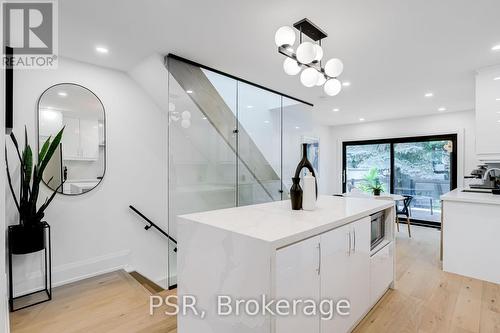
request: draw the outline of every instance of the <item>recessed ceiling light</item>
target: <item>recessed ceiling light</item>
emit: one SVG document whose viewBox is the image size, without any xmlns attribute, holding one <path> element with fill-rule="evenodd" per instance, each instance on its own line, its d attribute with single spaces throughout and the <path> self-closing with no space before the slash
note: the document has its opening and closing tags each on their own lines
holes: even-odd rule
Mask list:
<svg viewBox="0 0 500 333">
<path fill-rule="evenodd" d="M 339 108 L 335 108 L 331 111 L 335 112 L 339 112 L 341 110 Z"/>
<path fill-rule="evenodd" d="M 208 118 L 206 117 L 202 117 L 203 120 L 206 120 Z"/>
<path fill-rule="evenodd" d="M 495 77 L 494 80 L 496 81 L 500 80 L 500 77 Z"/>
<path fill-rule="evenodd" d="M 496 98 L 496 101 L 500 101 L 500 98 Z"/>
<path fill-rule="evenodd" d="M 104 54 L 108 54 L 109 52 L 109 51 L 106 47 L 98 46 L 94 49 L 99 53 Z"/>
<path fill-rule="evenodd" d="M 498 123 L 500 123 L 500 120 L 497 120 Z"/>
<path fill-rule="evenodd" d="M 247 105 L 248 110 L 249 109 L 251 109 L 255 106 L 251 105 Z"/>
<path fill-rule="evenodd" d="M 269 120 L 265 120 L 265 121 L 263 122 L 267 124 L 271 122 Z"/>
<path fill-rule="evenodd" d="M 424 95 L 427 99 L 428 98 L 433 97 L 435 95 L 431 92 L 429 92 Z"/>
<path fill-rule="evenodd" d="M 500 44 L 493 46 L 491 50 L 494 51 L 500 51 Z"/>
<path fill-rule="evenodd" d="M 442 107 L 438 108 L 438 111 L 443 112 L 441 111 L 446 111 L 446 108 L 445 107 Z"/>
<path fill-rule="evenodd" d="M 359 121 L 365 121 L 365 118 L 359 118 Z"/>
<path fill-rule="evenodd" d="M 343 82 L 342 85 L 346 87 L 351 86 L 351 83 L 347 81 L 345 82 Z"/>
<path fill-rule="evenodd" d="M 296 128 L 297 130 L 301 128 L 299 126 L 295 126 L 295 130 Z"/>
<path fill-rule="evenodd" d="M 191 90 L 186 90 L 186 93 L 191 94 L 194 92 Z"/>
<path fill-rule="evenodd" d="M 62 91 L 58 92 L 58 95 L 62 97 L 65 97 L 69 94 L 65 93 L 67 92 Z"/>
</svg>

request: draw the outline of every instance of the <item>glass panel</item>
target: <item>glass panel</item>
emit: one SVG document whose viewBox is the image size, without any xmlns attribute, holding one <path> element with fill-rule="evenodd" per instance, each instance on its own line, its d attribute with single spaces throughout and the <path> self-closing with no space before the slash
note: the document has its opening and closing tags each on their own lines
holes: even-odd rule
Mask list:
<svg viewBox="0 0 500 333">
<path fill-rule="evenodd" d="M 297 166 L 302 157 L 302 151 L 301 144 L 311 142 L 318 139 L 314 132 L 312 118 L 312 107 L 288 98 L 283 97 L 283 140 L 282 144 L 283 164 L 283 180 L 284 191 L 283 198 L 288 200 L 288 195 Z M 321 175 L 318 174 L 318 184 L 320 181 Z M 312 159 L 311 161 L 314 167 L 314 162 Z M 319 161 L 319 156 L 315 159 Z"/>
<path fill-rule="evenodd" d="M 238 89 L 238 180 L 238 206 L 247 205 L 277 200 L 281 200 L 281 96 L 248 84 L 238 82 Z"/>
<path fill-rule="evenodd" d="M 372 193 L 371 185 L 380 182 L 383 192 L 390 192 L 390 144 L 369 144 L 365 145 L 346 145 L 346 192 L 350 192 L 355 188 L 368 193 Z"/>
<path fill-rule="evenodd" d="M 415 219 L 437 222 L 440 222 L 441 207 L 440 202 L 440 196 L 450 191 L 451 167 L 451 141 L 443 140 L 403 143 L 394 144 L 394 159 L 395 166 L 394 191 L 398 194 L 410 195 L 414 198 L 411 203 L 411 217 Z"/>
<path fill-rule="evenodd" d="M 175 238 L 177 234 L 176 225 L 176 216 L 183 214 L 232 207 L 236 206 L 236 155 L 232 147 L 236 146 L 236 139 L 232 131 L 236 125 L 235 120 L 237 82 L 230 78 L 219 75 L 213 74 L 212 78 L 217 77 L 217 88 L 224 92 L 224 100 L 222 101 L 208 79 L 204 78 L 201 69 L 179 62 L 170 61 L 169 91 L 169 234 Z M 176 266 L 176 254 L 173 250 L 175 245 L 171 244 L 169 252 L 169 286 L 175 285 L 177 281 Z M 189 73 L 195 76 L 182 77 L 183 72 L 181 66 L 191 66 Z M 175 80 L 174 75 L 180 77 L 179 81 Z M 217 122 L 224 118 L 222 125 Z M 207 105 L 217 105 L 217 107 L 207 107 Z"/>
</svg>

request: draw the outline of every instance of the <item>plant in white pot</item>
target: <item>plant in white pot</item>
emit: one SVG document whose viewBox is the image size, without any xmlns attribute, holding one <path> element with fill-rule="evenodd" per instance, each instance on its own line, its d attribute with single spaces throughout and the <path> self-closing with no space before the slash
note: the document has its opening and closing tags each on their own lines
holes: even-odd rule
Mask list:
<svg viewBox="0 0 500 333">
<path fill-rule="evenodd" d="M 63 183 L 58 186 L 49 197 L 46 198 L 43 204 L 38 207 L 38 201 L 40 186 L 44 170 L 61 142 L 63 132 L 64 128 L 61 129 L 53 139 L 49 137 L 42 146 L 38 155 L 38 163 L 34 164 L 32 150 L 28 142 L 27 131 L 25 127 L 25 143 L 23 151 L 21 152 L 15 135 L 12 132 L 10 136 L 15 147 L 20 163 L 20 184 L 19 197 L 14 189 L 7 156 L 7 147 L 5 147 L 5 156 L 8 184 L 13 197 L 14 202 L 19 213 L 19 224 L 12 227 L 9 236 L 10 245 L 14 254 L 23 254 L 35 252 L 42 250 L 45 246 L 44 222 L 42 221 L 44 217 L 46 209 L 52 201 Z M 52 177 L 48 182 L 52 182 Z"/>
</svg>

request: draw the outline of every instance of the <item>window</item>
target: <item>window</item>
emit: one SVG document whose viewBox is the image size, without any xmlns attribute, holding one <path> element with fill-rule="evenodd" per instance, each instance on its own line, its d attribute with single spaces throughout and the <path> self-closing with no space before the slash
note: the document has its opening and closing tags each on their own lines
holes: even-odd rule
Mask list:
<svg viewBox="0 0 500 333">
<path fill-rule="evenodd" d="M 440 196 L 455 188 L 457 183 L 456 177 L 457 173 L 456 151 L 457 135 L 451 135 L 403 138 L 366 141 L 344 142 L 343 147 L 343 192 L 350 192 L 354 187 L 365 192 L 371 191 L 366 185 L 369 179 L 375 177 L 379 180 L 383 187 L 383 192 L 412 196 L 411 211 L 411 217 L 413 221 L 436 226 L 440 225 L 441 215 Z"/>
</svg>

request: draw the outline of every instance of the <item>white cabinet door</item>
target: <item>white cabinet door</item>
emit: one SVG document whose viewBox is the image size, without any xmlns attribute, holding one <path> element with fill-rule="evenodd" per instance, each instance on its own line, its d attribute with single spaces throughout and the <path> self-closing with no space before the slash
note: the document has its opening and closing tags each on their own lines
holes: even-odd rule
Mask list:
<svg viewBox="0 0 500 333">
<path fill-rule="evenodd" d="M 321 320 L 321 333 L 336 332 L 340 333 L 349 332 L 368 310 L 370 306 L 370 247 L 371 239 L 370 218 L 368 217 L 327 233 L 321 236 L 322 269 L 321 273 L 321 299 L 333 299 L 336 303 L 340 300 L 348 300 L 351 306 L 350 315 L 344 316 L 334 315 L 333 320 Z"/>
<path fill-rule="evenodd" d="M 67 160 L 70 159 L 78 159 L 80 155 L 80 130 L 79 119 L 75 118 L 67 117 L 63 117 L 63 123 L 65 126 L 65 128 L 62 139 L 63 147 L 63 159 Z"/>
<path fill-rule="evenodd" d="M 393 281 L 394 277 L 394 262 L 393 243 L 391 242 L 370 258 L 370 304 L 374 305 L 385 292 Z"/>
<path fill-rule="evenodd" d="M 476 77 L 476 108 L 475 112 L 476 116 L 476 152 L 479 160 L 486 161 L 500 161 L 500 146 L 498 143 L 500 140 L 500 125 L 498 122 L 500 119 L 500 88 L 500 80 L 494 80 L 500 76 L 500 66 L 494 66 L 479 71 Z"/>
<path fill-rule="evenodd" d="M 351 250 L 350 270 L 349 270 L 351 285 L 350 293 L 351 311 L 351 327 L 355 325 L 358 320 L 368 311 L 371 305 L 370 302 L 370 262 L 371 240 L 371 219 L 368 217 L 355 222 L 351 225 L 352 251 Z"/>
<path fill-rule="evenodd" d="M 347 225 L 321 235 L 321 298 L 332 300 L 335 302 L 345 299 L 350 301 L 351 277 L 350 271 L 351 259 L 350 255 L 352 250 L 351 225 Z M 321 320 L 321 332 L 326 333 L 330 332 L 341 333 L 347 332 L 350 327 L 350 316 L 339 316 L 335 314 L 332 320 Z"/>
<path fill-rule="evenodd" d="M 82 159 L 97 160 L 99 156 L 99 135 L 98 124 L 97 120 L 92 120 L 80 119 L 80 151 Z"/>
<path fill-rule="evenodd" d="M 319 250 L 320 237 L 314 237 L 284 248 L 277 251 L 276 258 L 276 300 L 285 299 L 289 301 L 298 300 L 313 300 L 318 303 L 320 296 L 320 248 Z M 276 316 L 276 326 L 275 333 L 302 333 L 306 332 L 315 333 L 319 332 L 319 317 L 315 316 L 304 316 L 300 306 L 299 311 L 296 316 Z"/>
</svg>

